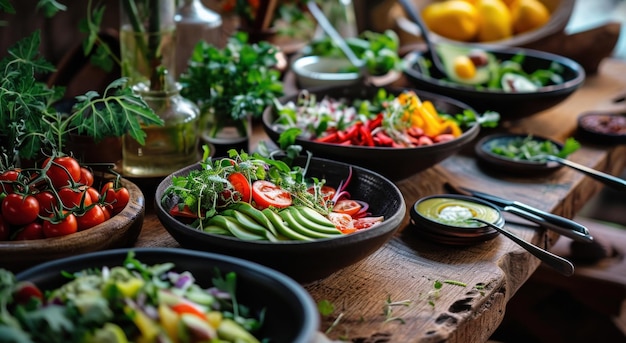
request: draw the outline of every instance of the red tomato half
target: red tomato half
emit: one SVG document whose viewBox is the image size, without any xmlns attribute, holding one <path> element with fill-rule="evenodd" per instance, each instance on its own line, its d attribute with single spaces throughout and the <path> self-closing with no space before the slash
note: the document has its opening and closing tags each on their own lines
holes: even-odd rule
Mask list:
<svg viewBox="0 0 626 343">
<path fill-rule="evenodd" d="M 322 185 L 320 190 L 320 194 L 325 201 L 331 200 L 335 195 L 336 194 L 336 190 L 334 187 L 326 185 Z M 313 186 L 311 186 L 306 190 L 310 193 L 315 195 L 315 190 Z"/>
<path fill-rule="evenodd" d="M 361 208 L 361 204 L 356 201 L 348 199 L 342 199 L 338 201 L 337 202 L 333 208 L 333 212 L 344 213 L 349 215 L 352 216 L 358 212 Z"/>
<path fill-rule="evenodd" d="M 273 183 L 265 180 L 256 180 L 252 185 L 252 199 L 256 202 L 257 207 L 262 208 L 274 207 L 279 208 L 285 208 L 291 205 L 292 201 L 290 193 Z"/>
<path fill-rule="evenodd" d="M 241 201 L 246 202 L 250 202 L 251 196 L 251 187 L 249 181 L 242 173 L 236 172 L 228 175 L 228 180 L 232 185 L 235 190 L 241 195 Z"/>
</svg>

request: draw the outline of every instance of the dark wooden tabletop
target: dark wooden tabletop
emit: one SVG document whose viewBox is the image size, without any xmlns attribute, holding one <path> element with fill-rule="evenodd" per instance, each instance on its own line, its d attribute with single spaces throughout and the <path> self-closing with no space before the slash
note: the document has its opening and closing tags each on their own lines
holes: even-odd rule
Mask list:
<svg viewBox="0 0 626 343">
<path fill-rule="evenodd" d="M 335 306 L 335 312 L 322 318 L 320 330 L 333 339 L 344 339 L 359 342 L 485 342 L 503 320 L 507 302 L 539 266 L 540 261 L 511 241 L 501 235 L 483 244 L 461 248 L 432 243 L 415 234 L 415 228 L 410 225 L 408 213 L 397 235 L 371 256 L 324 279 L 304 285 L 316 302 L 327 300 Z M 490 172 L 480 168 L 471 152 L 462 152 L 431 168 L 397 183 L 405 198 L 407 207 L 426 195 L 446 193 L 443 186 L 447 181 L 527 203 L 540 209 L 571 218 L 603 187 L 600 183 L 568 168 L 562 168 L 548 175 L 525 177 Z M 626 111 L 626 103 L 613 101 L 626 93 L 626 62 L 608 59 L 603 62 L 597 75 L 589 76 L 582 87 L 563 103 L 547 111 L 504 125 L 508 131 L 546 136 L 561 141 L 575 134 L 577 116 L 585 111 L 621 109 Z M 595 145 L 583 141 L 582 148 L 569 157 L 572 161 L 616 175 L 622 171 L 626 163 L 626 146 Z M 148 207 L 137 247 L 179 247 L 178 243 L 166 232 L 151 209 L 150 188 L 145 190 Z M 549 249 L 559 237 L 556 233 L 508 220 L 506 227 L 525 240 Z M 444 283 L 440 289 L 434 289 L 435 281 L 454 280 L 467 285 L 463 286 Z M 266 138 L 260 128 L 255 129 L 254 143 Z"/>
</svg>

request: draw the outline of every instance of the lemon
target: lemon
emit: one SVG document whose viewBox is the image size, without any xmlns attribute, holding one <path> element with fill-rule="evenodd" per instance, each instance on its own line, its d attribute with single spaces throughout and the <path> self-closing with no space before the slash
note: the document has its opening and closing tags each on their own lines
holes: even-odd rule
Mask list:
<svg viewBox="0 0 626 343">
<path fill-rule="evenodd" d="M 501 40 L 511 37 L 513 33 L 511 13 L 505 3 L 501 0 L 478 0 L 476 4 L 476 10 L 478 14 L 479 21 L 478 26 L 478 40 L 482 42 Z"/>
<path fill-rule="evenodd" d="M 550 12 L 543 3 L 537 0 L 517 0 L 512 4 L 511 11 L 514 31 L 516 34 L 529 31 L 541 27 L 549 21 L 550 17 Z"/>
<path fill-rule="evenodd" d="M 432 31 L 440 35 L 450 39 L 462 41 L 469 41 L 475 38 L 477 30 L 477 15 L 475 7 L 469 2 L 462 0 L 449 0 L 441 2 L 434 2 L 424 7 L 421 14 L 427 27 Z"/>
</svg>

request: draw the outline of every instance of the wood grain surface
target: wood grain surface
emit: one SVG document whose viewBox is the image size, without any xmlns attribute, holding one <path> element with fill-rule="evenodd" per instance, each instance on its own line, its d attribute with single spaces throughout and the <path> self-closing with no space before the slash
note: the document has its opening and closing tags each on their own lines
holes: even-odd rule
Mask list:
<svg viewBox="0 0 626 343">
<path fill-rule="evenodd" d="M 319 281 L 304 285 L 316 302 L 326 300 L 333 304 L 336 311 L 322 318 L 321 329 L 329 338 L 363 342 L 486 342 L 504 318 L 507 303 L 539 265 L 540 261 L 503 236 L 472 247 L 452 247 L 426 241 L 417 233 L 419 229 L 410 224 L 408 213 L 398 234 L 387 244 L 368 258 Z M 548 175 L 527 177 L 491 172 L 478 165 L 471 151 L 463 151 L 432 168 L 397 183 L 408 206 L 424 196 L 445 193 L 443 185 L 447 181 L 527 203 L 540 209 L 571 218 L 602 188 L 601 184 L 573 170 L 562 168 Z M 575 134 L 577 116 L 585 111 L 626 109 L 626 104 L 613 101 L 626 93 L 626 62 L 608 59 L 600 65 L 599 72 L 586 80 L 582 88 L 561 104 L 547 111 L 505 125 L 500 129 L 545 136 L 561 141 Z M 617 175 L 622 171 L 626 163 L 626 146 L 607 146 L 583 142 L 583 147 L 569 157 L 572 161 Z M 146 212 L 143 230 L 135 246 L 179 247 L 178 243 L 166 232 L 149 206 Z M 560 236 L 505 214 L 506 227 L 521 237 L 541 247 L 551 248 Z M 435 281 L 456 280 L 467 286 L 444 283 L 439 290 L 435 289 Z M 266 139 L 261 129 L 256 128 L 254 142 Z M 155 190 L 145 189 L 147 204 L 151 205 L 150 192 Z"/>
</svg>

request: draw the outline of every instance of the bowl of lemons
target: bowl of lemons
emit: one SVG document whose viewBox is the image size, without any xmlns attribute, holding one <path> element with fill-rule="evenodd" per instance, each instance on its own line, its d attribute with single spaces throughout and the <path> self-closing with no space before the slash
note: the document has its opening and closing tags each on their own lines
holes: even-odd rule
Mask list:
<svg viewBox="0 0 626 343">
<path fill-rule="evenodd" d="M 566 26 L 573 10 L 575 0 L 449 0 L 438 1 L 430 0 L 412 0 L 434 39 L 446 41 L 466 42 L 520 47 L 539 48 L 543 42 L 552 36 L 562 32 Z"/>
</svg>

